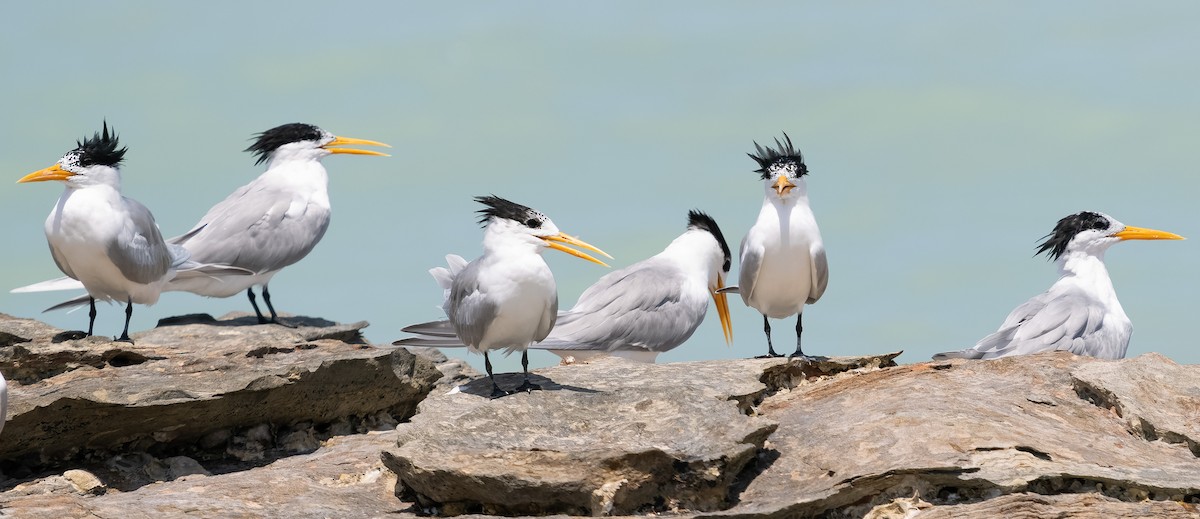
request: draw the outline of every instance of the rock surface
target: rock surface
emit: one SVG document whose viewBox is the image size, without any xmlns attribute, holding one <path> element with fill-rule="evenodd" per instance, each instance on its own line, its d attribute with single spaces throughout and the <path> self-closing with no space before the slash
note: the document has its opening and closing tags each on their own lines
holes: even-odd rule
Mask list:
<svg viewBox="0 0 1200 519">
<path fill-rule="evenodd" d="M 371 347 L 358 335 L 366 322 L 344 325 L 308 318 L 289 318 L 297 326 L 257 325 L 252 317 L 216 320 L 197 315 L 135 335 L 133 345 L 99 337 L 61 341 L 61 332 L 33 321 L 2 316 L 0 331 L 7 345 L 0 348 L 0 369 L 10 380 L 10 414 L 0 442 L 0 464 L 10 476 L 23 470 L 117 453 L 157 452 L 216 453 L 242 461 L 262 460 L 274 448 L 304 452 L 317 448 L 315 435 L 343 425 L 344 434 L 382 420 L 387 427 L 410 415 L 441 376 L 433 362 L 403 350 L 387 351 Z"/>
<path fill-rule="evenodd" d="M 0 495 L 0 516 L 39 519 L 81 518 L 150 519 L 177 517 L 207 517 L 214 518 L 247 517 L 328 518 L 350 519 L 389 516 L 411 507 L 393 494 L 396 476 L 383 467 L 378 453 L 396 442 L 397 432 L 386 432 L 335 437 L 315 452 L 282 459 L 255 469 L 214 476 L 191 475 L 170 481 L 148 485 L 131 492 L 115 492 L 94 496 L 67 487 L 60 475 L 42 480 L 39 488 L 15 488 Z"/>
<path fill-rule="evenodd" d="M 537 370 L 532 380 L 546 389 L 490 400 L 490 381 L 436 352 L 380 349 L 363 342 L 354 326 L 296 318 L 297 328 L 259 326 L 241 318 L 199 323 L 196 318 L 135 335 L 134 346 L 98 338 L 73 340 L 38 322 L 0 317 L 0 371 L 12 379 L 12 413 L 0 439 L 0 516 L 45 518 L 240 517 L 412 517 L 418 514 L 651 514 L 684 517 L 869 517 L 873 519 L 963 517 L 1200 517 L 1200 425 L 1200 366 L 1180 366 L 1154 353 L 1113 363 L 1061 353 L 985 361 L 953 361 L 894 366 L 893 354 L 802 363 L 785 359 L 718 361 L 649 365 L 614 359 Z M 499 375 L 503 388 L 519 384 L 519 373 Z"/>
</svg>

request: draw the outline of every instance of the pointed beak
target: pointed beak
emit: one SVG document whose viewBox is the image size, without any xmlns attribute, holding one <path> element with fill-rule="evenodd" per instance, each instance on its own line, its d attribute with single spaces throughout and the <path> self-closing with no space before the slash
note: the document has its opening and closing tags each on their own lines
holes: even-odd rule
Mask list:
<svg viewBox="0 0 1200 519">
<path fill-rule="evenodd" d="M 562 244 L 568 244 L 595 252 L 612 260 L 612 257 L 600 249 L 577 238 L 568 235 L 563 232 L 557 235 L 541 237 L 541 239 L 545 241 L 548 248 L 558 250 L 579 258 L 604 266 L 609 267 L 607 264 L 586 253 L 570 248 Z"/>
<path fill-rule="evenodd" d="M 381 156 L 387 157 L 391 155 L 371 150 L 363 150 L 351 148 L 337 148 L 337 146 L 358 145 L 375 146 L 386 147 L 390 148 L 391 146 L 380 142 L 362 139 L 343 137 L 339 136 L 329 143 L 322 146 L 331 153 L 336 154 L 351 154 Z"/>
<path fill-rule="evenodd" d="M 74 175 L 63 169 L 57 163 L 49 167 L 29 174 L 19 179 L 17 183 L 39 182 L 55 180 L 60 181 L 64 181 Z"/>
<path fill-rule="evenodd" d="M 716 306 L 724 336 L 727 345 L 731 344 L 733 337 L 731 319 L 729 313 L 727 298 L 727 294 L 719 291 L 724 288 L 723 281 L 723 276 L 718 276 L 718 281 L 716 286 L 711 293 Z"/>
<path fill-rule="evenodd" d="M 777 192 L 780 197 L 786 195 L 791 189 L 795 187 L 795 184 L 790 181 L 787 176 L 781 174 L 773 187 Z"/>
<path fill-rule="evenodd" d="M 1186 238 L 1173 233 L 1157 230 L 1130 226 L 1126 226 L 1124 230 L 1112 235 L 1122 240 L 1182 240 Z"/>
</svg>

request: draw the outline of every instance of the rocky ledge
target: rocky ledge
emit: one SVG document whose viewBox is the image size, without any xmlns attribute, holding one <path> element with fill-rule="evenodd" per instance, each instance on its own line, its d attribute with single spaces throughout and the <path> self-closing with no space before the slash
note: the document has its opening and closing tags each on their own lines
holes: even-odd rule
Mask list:
<svg viewBox="0 0 1200 519">
<path fill-rule="evenodd" d="M 0 438 L 0 517 L 389 517 L 427 515 L 661 515 L 685 517 L 1197 517 L 1200 500 L 1200 369 L 1152 354 L 1113 363 L 1061 353 L 983 362 L 957 361 L 895 366 L 891 354 L 802 363 L 785 359 L 718 361 L 648 365 L 613 359 L 537 370 L 533 379 L 545 389 L 490 400 L 490 383 L 462 365 L 433 353 L 376 348 L 361 339 L 355 326 L 295 317 L 296 327 L 262 326 L 242 317 L 217 320 L 191 318 L 136 335 L 134 346 L 101 339 L 66 340 L 57 330 L 27 319 L 0 318 L 0 370 L 12 380 L 10 419 Z M 520 376 L 501 375 L 501 386 L 516 386 Z"/>
</svg>

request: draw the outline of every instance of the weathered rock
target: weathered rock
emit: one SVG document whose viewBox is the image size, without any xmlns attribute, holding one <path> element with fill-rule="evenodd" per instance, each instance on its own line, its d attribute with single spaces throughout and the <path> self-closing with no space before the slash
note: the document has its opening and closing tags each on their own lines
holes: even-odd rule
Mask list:
<svg viewBox="0 0 1200 519">
<path fill-rule="evenodd" d="M 263 459 L 263 451 L 276 446 L 276 434 L 284 435 L 284 450 L 312 450 L 317 441 L 305 437 L 314 424 L 330 424 L 353 417 L 360 423 L 381 412 L 400 419 L 409 416 L 441 375 L 432 362 L 402 350 L 380 350 L 364 343 L 358 333 L 367 323 L 340 325 L 319 319 L 292 317 L 287 320 L 297 326 L 258 325 L 252 316 L 217 320 L 189 317 L 184 324 L 163 326 L 133 335 L 134 345 L 99 337 L 53 343 L 58 330 L 24 319 L 0 316 L 0 332 L 7 334 L 9 345 L 0 347 L 0 370 L 11 379 L 9 417 L 0 446 L 0 458 L 9 469 L 14 463 L 35 466 L 117 451 L 167 453 L 174 448 L 194 448 L 199 445 L 240 452 L 244 459 Z"/>
<path fill-rule="evenodd" d="M 1122 363 L 1086 363 L 1072 371 L 1076 392 L 1098 405 L 1112 409 L 1124 419 L 1131 431 L 1142 438 L 1186 445 L 1194 455 L 1200 456 L 1200 378 L 1196 377 L 1196 366 L 1180 366 L 1162 355 L 1150 353 Z M 1161 391 L 1166 386 L 1170 386 L 1170 391 Z"/>
<path fill-rule="evenodd" d="M 1149 501 L 1125 502 L 1093 493 L 1083 494 L 1045 495 L 1026 493 L 1019 493 L 998 497 L 977 503 L 947 506 L 939 506 L 923 510 L 918 517 L 924 519 L 996 518 L 1011 519 L 1034 519 L 1057 518 L 1088 519 L 1136 518 L 1157 519 L 1194 519 L 1200 516 L 1200 510 L 1193 504 L 1170 501 Z"/>
<path fill-rule="evenodd" d="M 127 519 L 262 517 L 319 518 L 342 518 L 397 517 L 397 512 L 412 508 L 394 495 L 395 476 L 384 468 L 379 458 L 380 451 L 394 444 L 398 433 L 390 431 L 333 438 L 315 452 L 282 459 L 256 469 L 211 476 L 189 475 L 168 482 L 146 485 L 129 492 L 112 492 L 98 496 L 85 496 L 67 486 L 63 477 L 48 478 L 28 487 L 0 494 L 0 516 L 37 519 L 84 518 Z"/>
<path fill-rule="evenodd" d="M 1186 446 L 1154 441 L 1130 433 L 1124 419 L 1107 409 L 1097 406 L 1077 393 L 1073 372 L 1091 372 L 1093 363 L 1118 367 L 1141 364 L 1162 365 L 1161 359 L 1152 358 L 1110 362 L 1061 353 L 983 361 L 960 361 L 918 364 L 837 377 L 767 397 L 757 411 L 780 424 L 766 445 L 777 455 L 757 467 L 760 472 L 739 495 L 737 506 L 721 514 L 743 517 L 859 517 L 875 506 L 916 494 L 936 505 L 988 500 L 1006 494 L 1029 492 L 1047 494 L 1091 492 L 1128 502 L 1147 500 L 1200 502 L 1200 462 Z M 1178 368 L 1170 381 L 1142 378 L 1143 389 L 1166 407 L 1182 401 L 1175 386 L 1186 387 L 1200 379 L 1200 366 Z M 1165 414 L 1189 412 L 1184 408 L 1164 410 Z"/>
<path fill-rule="evenodd" d="M 447 515 L 469 512 L 505 514 L 539 514 L 560 513 L 592 515 L 678 510 L 717 510 L 727 506 L 737 478 L 756 455 L 776 424 L 745 413 L 769 388 L 760 379 L 769 378 L 795 386 L 808 370 L 829 372 L 888 363 L 894 355 L 867 359 L 833 360 L 820 366 L 782 360 L 725 361 L 655 365 L 608 358 L 581 365 L 547 368 L 531 378 L 545 390 L 490 400 L 491 382 L 482 378 L 451 393 L 431 396 L 411 423 L 401 425 L 399 447 L 385 455 L 385 461 L 423 506 Z M 519 384 L 520 374 L 497 376 L 504 388 Z"/>
<path fill-rule="evenodd" d="M 1200 500 L 1200 425 L 1200 366 L 1179 366 L 1156 354 L 1115 362 L 1057 353 L 987 361 L 951 361 L 893 367 L 894 354 L 808 363 L 778 359 L 647 365 L 611 359 L 539 370 L 532 379 L 547 390 L 490 400 L 490 382 L 460 363 L 361 344 L 356 327 L 299 318 L 295 329 L 253 324 L 253 318 L 210 320 L 193 316 L 139 335 L 135 346 L 96 338 L 53 342 L 65 335 L 38 322 L 0 318 L 0 370 L 12 378 L 13 416 L 0 439 L 0 516 L 135 519 L 145 517 L 405 517 L 420 513 L 553 514 L 658 514 L 682 517 L 869 517 L 873 519 L 943 517 L 1197 517 Z M 362 432 L 396 426 L 430 387 L 438 387 L 411 421 L 383 434 Z M 7 469 L 34 463 L 57 467 L 37 478 Z M 500 375 L 504 388 L 518 385 L 520 374 Z"/>
</svg>

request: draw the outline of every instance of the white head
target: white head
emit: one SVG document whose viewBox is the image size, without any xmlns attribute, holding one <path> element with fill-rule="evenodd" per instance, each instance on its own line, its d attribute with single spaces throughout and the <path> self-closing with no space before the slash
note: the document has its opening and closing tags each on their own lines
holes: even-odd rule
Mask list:
<svg viewBox="0 0 1200 519">
<path fill-rule="evenodd" d="M 688 231 L 680 240 L 691 234 L 696 234 L 703 238 L 705 245 L 702 254 L 707 254 L 707 263 L 709 267 L 709 289 L 715 303 L 727 344 L 732 342 L 732 327 L 730 319 L 726 294 L 717 292 L 726 285 L 723 285 L 731 267 L 731 251 L 718 225 L 709 215 L 697 210 L 693 210 L 688 212 Z"/>
<path fill-rule="evenodd" d="M 67 153 L 52 166 L 29 174 L 19 179 L 19 183 L 48 181 L 52 180 L 64 182 L 68 188 L 80 188 L 96 185 L 107 185 L 119 191 L 121 181 L 119 167 L 128 148 L 119 147 L 118 138 L 115 132 L 110 132 L 105 121 L 102 132 L 95 133 L 93 137 L 78 141 L 75 149 Z"/>
<path fill-rule="evenodd" d="M 336 147 L 353 144 L 390 147 L 380 142 L 336 136 L 314 125 L 303 123 L 290 123 L 281 125 L 258 134 L 253 144 L 245 150 L 257 156 L 256 165 L 266 161 L 269 167 L 276 163 L 298 160 L 319 160 L 331 154 L 353 154 L 383 156 L 388 155 L 375 151 Z"/>
<path fill-rule="evenodd" d="M 569 244 L 599 253 L 611 259 L 609 255 L 601 250 L 576 238 L 561 232 L 551 220 L 543 214 L 526 206 L 492 195 L 478 197 L 474 200 L 488 207 L 477 211 L 482 215 L 480 221 L 486 228 L 484 243 L 485 248 L 520 246 L 528 246 L 530 250 L 539 253 L 545 248 L 552 248 L 604 266 L 608 265 L 585 253 L 567 247 L 562 244 Z"/>
<path fill-rule="evenodd" d="M 1061 260 L 1075 252 L 1099 257 L 1111 246 L 1125 240 L 1156 240 L 1169 239 L 1173 240 L 1184 239 L 1180 236 L 1172 233 L 1150 229 L 1127 226 L 1104 213 L 1084 211 L 1060 219 L 1051 233 L 1046 236 L 1043 242 L 1038 245 L 1037 254 L 1046 253 L 1051 260 Z"/>
<path fill-rule="evenodd" d="M 806 196 L 806 185 L 802 177 L 808 174 L 808 169 L 799 150 L 795 149 L 789 137 L 784 133 L 785 141 L 781 143 L 776 137 L 775 142 L 776 148 L 764 147 L 755 142 L 756 154 L 747 154 L 759 164 L 760 168 L 755 171 L 761 174 L 767 196 L 773 196 L 782 201 L 790 201 Z"/>
</svg>

